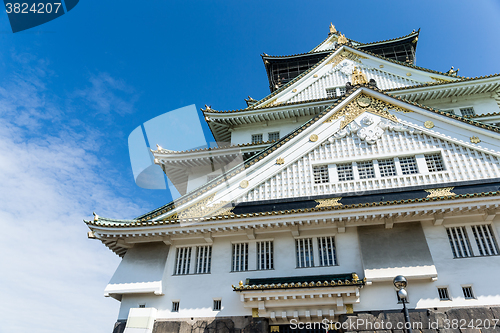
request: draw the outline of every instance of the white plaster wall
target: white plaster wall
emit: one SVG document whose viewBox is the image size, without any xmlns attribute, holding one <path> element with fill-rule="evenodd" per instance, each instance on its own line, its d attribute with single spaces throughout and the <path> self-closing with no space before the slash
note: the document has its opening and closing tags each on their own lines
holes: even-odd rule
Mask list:
<svg viewBox="0 0 500 333">
<path fill-rule="evenodd" d="M 499 107 L 496 102 L 495 97 L 488 93 L 486 94 L 481 94 L 469 96 L 464 96 L 441 99 L 421 101 L 416 102 L 435 108 L 443 110 L 449 110 L 453 109 L 456 115 L 461 115 L 460 108 L 473 107 L 477 115 L 491 113 L 495 113 L 500 111 Z"/>
<path fill-rule="evenodd" d="M 273 121 L 269 121 L 266 127 L 264 123 L 262 123 L 251 125 L 235 127 L 231 135 L 231 144 L 240 144 L 251 143 L 252 134 L 263 134 L 263 141 L 268 141 L 268 133 L 279 131 L 280 133 L 280 138 L 281 138 L 300 126 L 311 118 L 313 117 L 311 116 L 306 117 L 300 117 L 296 119 Z"/>
<path fill-rule="evenodd" d="M 294 276 L 350 273 L 355 272 L 362 276 L 362 268 L 356 228 L 347 228 L 345 233 L 334 234 L 331 228 L 302 231 L 300 237 L 314 237 L 335 235 L 338 266 L 302 268 L 296 268 L 295 249 L 295 241 L 290 231 L 285 231 L 263 234 L 257 234 L 256 240 L 249 240 L 246 236 L 214 238 L 212 253 L 212 265 L 210 274 L 173 275 L 175 262 L 176 246 L 186 246 L 207 245 L 202 240 L 195 240 L 177 241 L 171 246 L 166 265 L 163 284 L 164 296 L 157 296 L 142 294 L 124 295 L 122 300 L 119 319 L 126 319 L 130 308 L 144 303 L 147 307 L 155 307 L 158 311 L 157 318 L 178 318 L 251 315 L 251 309 L 246 309 L 240 300 L 238 292 L 233 291 L 231 285 L 237 285 L 239 281 L 249 278 L 279 277 Z M 274 270 L 259 271 L 255 270 L 256 264 L 255 242 L 262 240 L 274 240 Z M 249 242 L 249 271 L 241 272 L 231 272 L 232 242 Z M 220 298 L 222 302 L 222 311 L 212 311 L 213 298 Z M 171 312 L 172 300 L 180 301 L 180 312 Z M 194 268 L 194 261 L 191 261 L 191 272 Z M 317 247 L 314 251 L 317 257 Z"/>
</svg>

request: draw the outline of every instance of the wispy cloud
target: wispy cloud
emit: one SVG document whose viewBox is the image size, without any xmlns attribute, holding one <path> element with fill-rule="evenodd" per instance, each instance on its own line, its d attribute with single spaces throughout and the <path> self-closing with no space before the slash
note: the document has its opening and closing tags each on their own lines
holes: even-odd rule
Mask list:
<svg viewBox="0 0 500 333">
<path fill-rule="evenodd" d="M 134 112 L 134 105 L 140 95 L 130 86 L 122 80 L 111 77 L 108 73 L 100 73 L 96 75 L 91 75 L 89 81 L 90 85 L 86 88 L 75 91 L 75 97 L 79 97 L 95 112 L 99 114 L 108 114 L 115 113 L 121 115 L 129 114 Z"/>
<path fill-rule="evenodd" d="M 38 59 L 16 60 L 21 69 L 0 83 L 0 130 L 0 224 L 2 228 L 0 288 L 2 321 L 0 332 L 83 332 L 110 332 L 117 315 L 119 305 L 115 300 L 103 298 L 103 290 L 112 273 L 112 267 L 118 266 L 119 258 L 104 247 L 100 242 L 88 240 L 86 236 L 87 229 L 82 221 L 83 217 L 91 218 L 90 213 L 95 209 L 103 215 L 130 217 L 138 215 L 144 210 L 115 192 L 110 172 L 103 169 L 103 157 L 98 155 L 101 146 L 91 137 L 100 137 L 94 128 L 91 132 L 79 124 L 58 120 L 54 126 L 55 119 L 64 116 L 57 99 L 44 84 L 48 70 L 34 71 L 29 70 Z M 91 78 L 91 87 L 86 94 L 98 112 L 108 113 L 114 110 L 117 99 L 115 92 L 125 92 L 129 88 L 123 82 L 102 74 Z M 120 110 L 133 111 L 133 101 L 123 99 Z"/>
</svg>

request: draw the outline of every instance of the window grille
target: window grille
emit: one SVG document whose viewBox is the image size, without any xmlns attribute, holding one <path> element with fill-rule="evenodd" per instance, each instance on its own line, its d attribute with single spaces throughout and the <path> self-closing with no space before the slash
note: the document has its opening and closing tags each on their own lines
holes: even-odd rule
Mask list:
<svg viewBox="0 0 500 333">
<path fill-rule="evenodd" d="M 466 108 L 461 108 L 460 111 L 462 115 L 462 116 L 466 117 L 469 116 L 473 116 L 475 115 L 475 111 L 474 111 L 473 107 L 470 107 Z"/>
<path fill-rule="evenodd" d="M 252 137 L 252 143 L 254 144 L 263 142 L 263 134 L 253 134 Z"/>
<path fill-rule="evenodd" d="M 359 162 L 358 161 L 357 166 L 359 177 L 360 179 L 364 179 L 373 178 L 375 177 L 374 169 L 372 161 L 366 161 L 364 162 Z"/>
<path fill-rule="evenodd" d="M 206 246 L 197 246 L 196 249 L 196 273 L 199 274 L 206 273 L 210 273 L 211 271 L 211 262 L 212 248 L 211 244 Z"/>
<path fill-rule="evenodd" d="M 354 179 L 353 174 L 352 164 L 350 163 L 346 164 L 337 164 L 337 170 L 339 181 L 345 181 L 352 180 Z"/>
<path fill-rule="evenodd" d="M 172 312 L 179 312 L 179 302 L 177 301 L 173 301 L 172 304 Z"/>
<path fill-rule="evenodd" d="M 296 239 L 296 259 L 297 267 L 314 267 L 313 254 L 313 249 L 312 238 L 305 238 L 303 239 Z"/>
<path fill-rule="evenodd" d="M 492 230 L 491 225 L 475 225 L 471 227 L 471 228 L 478 248 L 481 256 L 498 255 L 499 253 L 498 246 L 493 235 L 493 231 Z"/>
<path fill-rule="evenodd" d="M 472 287 L 470 286 L 463 286 L 462 289 L 465 299 L 473 299 L 475 298 L 473 292 Z"/>
<path fill-rule="evenodd" d="M 314 180 L 315 184 L 329 183 L 328 165 L 324 165 L 322 166 L 314 166 L 313 168 L 313 172 Z"/>
<path fill-rule="evenodd" d="M 442 301 L 445 300 L 450 300 L 449 295 L 448 288 L 444 287 L 440 288 L 437 288 L 438 290 L 439 299 Z"/>
<path fill-rule="evenodd" d="M 238 243 L 232 245 L 232 271 L 247 271 L 248 269 L 248 243 Z"/>
<path fill-rule="evenodd" d="M 445 170 L 444 163 L 442 159 L 441 154 L 437 154 L 425 155 L 425 158 L 429 172 L 434 172 L 443 171 Z"/>
<path fill-rule="evenodd" d="M 472 257 L 472 252 L 471 247 L 467 236 L 465 227 L 451 227 L 446 229 L 449 240 L 452 250 L 454 258 Z"/>
<path fill-rule="evenodd" d="M 396 171 L 395 164 L 393 159 L 388 159 L 384 160 L 378 160 L 378 164 L 381 175 L 383 177 L 395 176 L 397 174 Z"/>
<path fill-rule="evenodd" d="M 339 97 L 343 95 L 345 95 L 346 91 L 346 90 L 345 86 L 341 87 L 338 88 L 338 92 L 337 96 Z"/>
<path fill-rule="evenodd" d="M 418 169 L 416 159 L 415 157 L 400 157 L 399 160 L 403 175 L 412 174 L 418 173 Z"/>
<path fill-rule="evenodd" d="M 213 303 L 213 310 L 216 311 L 220 311 L 221 309 L 221 300 L 214 300 Z"/>
<path fill-rule="evenodd" d="M 191 253 L 191 247 L 179 247 L 181 248 L 177 248 L 176 259 L 175 271 L 174 274 L 179 275 L 189 274 L 190 269 Z"/>
<path fill-rule="evenodd" d="M 336 257 L 335 244 L 334 237 L 318 237 L 319 263 L 320 266 L 332 266 L 336 265 Z"/>
<path fill-rule="evenodd" d="M 332 98 L 336 97 L 337 93 L 336 95 L 336 89 L 334 88 L 328 88 L 330 89 L 326 89 L 327 96 L 328 98 Z"/>
<path fill-rule="evenodd" d="M 272 141 L 275 140 L 275 141 L 279 140 L 280 137 L 279 132 L 274 132 L 268 133 L 268 141 Z"/>
<path fill-rule="evenodd" d="M 265 270 L 274 269 L 273 248 L 273 241 L 261 241 L 263 242 L 258 242 L 256 243 L 257 247 L 257 270 Z"/>
</svg>

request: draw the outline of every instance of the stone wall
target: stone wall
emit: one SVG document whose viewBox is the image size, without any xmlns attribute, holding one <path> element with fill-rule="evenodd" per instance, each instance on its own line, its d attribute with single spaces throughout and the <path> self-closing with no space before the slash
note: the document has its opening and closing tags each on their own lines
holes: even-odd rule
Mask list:
<svg viewBox="0 0 500 333">
<path fill-rule="evenodd" d="M 413 333 L 500 333 L 500 307 L 473 307 L 469 308 L 431 309 L 410 310 L 410 319 L 412 323 Z M 184 321 L 164 320 L 159 320 L 154 323 L 153 333 L 268 333 L 270 324 L 267 318 L 253 318 L 246 317 L 208 318 L 198 318 Z M 399 325 L 404 325 L 404 317 L 402 311 L 374 311 L 340 315 L 338 319 L 338 333 L 406 333 Z M 125 322 L 121 321 L 116 323 L 113 333 L 123 333 L 125 326 Z"/>
<path fill-rule="evenodd" d="M 468 308 L 432 309 L 425 310 L 418 309 L 409 311 L 410 317 L 412 324 L 413 333 L 500 333 L 500 307 L 477 307 L 475 308 Z M 341 332 L 380 333 L 404 333 L 402 327 L 397 326 L 404 322 L 404 316 L 402 311 L 376 311 L 372 312 L 368 312 L 349 314 L 339 316 L 339 321 L 342 325 Z"/>
</svg>

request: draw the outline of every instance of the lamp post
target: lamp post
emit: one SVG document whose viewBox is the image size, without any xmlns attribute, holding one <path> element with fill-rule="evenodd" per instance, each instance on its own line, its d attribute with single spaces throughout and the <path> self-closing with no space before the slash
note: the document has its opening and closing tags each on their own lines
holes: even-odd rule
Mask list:
<svg viewBox="0 0 500 333">
<path fill-rule="evenodd" d="M 412 333 L 411 324 L 408 311 L 405 304 L 407 302 L 407 298 L 408 294 L 405 288 L 407 287 L 407 281 L 405 277 L 401 275 L 399 275 L 394 278 L 393 283 L 397 290 L 397 294 L 399 298 L 402 302 L 403 303 L 403 307 L 405 323 L 405 328 L 407 328 L 407 333 Z"/>
</svg>

